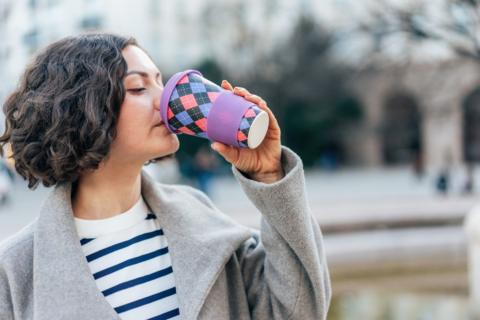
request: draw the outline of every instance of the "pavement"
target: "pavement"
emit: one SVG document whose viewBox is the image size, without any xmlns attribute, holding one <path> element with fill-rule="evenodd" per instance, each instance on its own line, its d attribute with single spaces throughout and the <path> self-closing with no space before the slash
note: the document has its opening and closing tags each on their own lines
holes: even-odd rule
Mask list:
<svg viewBox="0 0 480 320">
<path fill-rule="evenodd" d="M 399 215 L 423 208 L 429 212 L 456 210 L 467 210 L 480 199 L 478 192 L 469 196 L 461 196 L 461 178 L 454 179 L 452 192 L 446 196 L 439 196 L 434 189 L 434 180 L 430 175 L 418 180 L 406 167 L 384 169 L 352 169 L 335 172 L 327 172 L 315 170 L 305 172 L 307 195 L 313 213 L 321 223 L 338 223 L 339 219 L 346 221 L 355 217 L 366 215 L 374 216 L 395 214 Z M 34 191 L 29 190 L 22 178 L 18 176 L 13 187 L 10 202 L 0 208 L 0 241 L 12 235 L 35 218 L 50 189 L 40 186 Z M 240 223 L 254 227 L 259 227 L 260 213 L 250 201 L 232 175 L 213 179 L 210 197 L 217 207 Z M 479 170 L 476 170 L 476 180 L 480 181 Z"/>
</svg>

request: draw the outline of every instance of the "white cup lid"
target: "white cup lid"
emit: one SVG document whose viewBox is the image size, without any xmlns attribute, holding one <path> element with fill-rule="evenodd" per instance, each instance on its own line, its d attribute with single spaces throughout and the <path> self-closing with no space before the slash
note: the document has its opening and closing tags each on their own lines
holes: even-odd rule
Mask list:
<svg viewBox="0 0 480 320">
<path fill-rule="evenodd" d="M 249 149 L 253 149 L 259 146 L 262 142 L 267 132 L 269 124 L 269 119 L 268 115 L 265 111 L 261 110 L 261 111 L 255 118 L 250 127 L 248 134 L 247 142 Z"/>
</svg>

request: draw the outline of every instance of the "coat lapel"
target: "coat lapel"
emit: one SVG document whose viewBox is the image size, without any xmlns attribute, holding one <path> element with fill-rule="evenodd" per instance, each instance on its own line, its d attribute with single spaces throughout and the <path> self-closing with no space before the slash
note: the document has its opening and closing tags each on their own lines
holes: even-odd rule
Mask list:
<svg viewBox="0 0 480 320">
<path fill-rule="evenodd" d="M 79 241 L 74 223 L 70 196 L 71 185 L 65 184 L 56 187 L 46 200 L 40 213 L 34 237 L 34 312 L 35 319 L 120 319 L 116 313 L 98 289 L 89 269 Z"/>
<path fill-rule="evenodd" d="M 146 173 L 142 171 L 142 196 L 158 219 L 167 239 L 174 273 L 181 314 L 183 319 L 196 319 L 211 287 L 228 260 L 239 246 L 252 235 L 250 230 L 236 223 L 229 217 L 194 197 L 188 187 L 183 187 L 159 184 L 152 180 Z M 34 305 L 36 319 L 45 319 L 66 318 L 71 319 L 120 319 L 98 289 L 88 267 L 75 228 L 71 203 L 71 184 L 65 184 L 56 187 L 45 201 L 40 213 L 34 238 Z"/>
<path fill-rule="evenodd" d="M 180 306 L 180 311 L 184 319 L 196 319 L 210 290 L 221 271 L 236 249 L 251 236 L 251 231 L 217 210 L 206 205 L 193 196 L 187 187 L 180 187 L 159 184 L 154 182 L 147 174 L 142 173 L 142 193 L 146 201 L 159 220 L 168 242 Z"/>
</svg>

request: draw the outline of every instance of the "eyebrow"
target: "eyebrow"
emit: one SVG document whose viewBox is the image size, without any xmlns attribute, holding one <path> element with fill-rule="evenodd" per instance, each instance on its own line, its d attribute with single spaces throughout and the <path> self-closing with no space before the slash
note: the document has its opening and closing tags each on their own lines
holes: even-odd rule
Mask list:
<svg viewBox="0 0 480 320">
<path fill-rule="evenodd" d="M 130 75 L 135 74 L 137 74 L 145 78 L 149 78 L 147 77 L 149 76 L 147 72 L 135 70 L 131 70 L 126 73 L 125 78 Z M 161 74 L 162 73 L 158 72 L 156 74 L 156 78 L 158 78 Z"/>
</svg>

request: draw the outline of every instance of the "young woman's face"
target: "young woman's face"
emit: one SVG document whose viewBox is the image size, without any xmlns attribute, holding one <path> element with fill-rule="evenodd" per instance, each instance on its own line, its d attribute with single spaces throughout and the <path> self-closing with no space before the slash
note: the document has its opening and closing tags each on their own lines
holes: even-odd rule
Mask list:
<svg viewBox="0 0 480 320">
<path fill-rule="evenodd" d="M 168 155 L 178 151 L 179 143 L 177 136 L 169 132 L 162 121 L 159 110 L 161 94 L 164 88 L 160 72 L 148 55 L 141 49 L 130 44 L 121 52 L 128 66 L 126 75 L 124 79 L 125 98 L 121 106 L 117 129 L 117 134 L 110 151 L 110 156 L 120 160 L 145 162 L 151 159 Z"/>
</svg>

